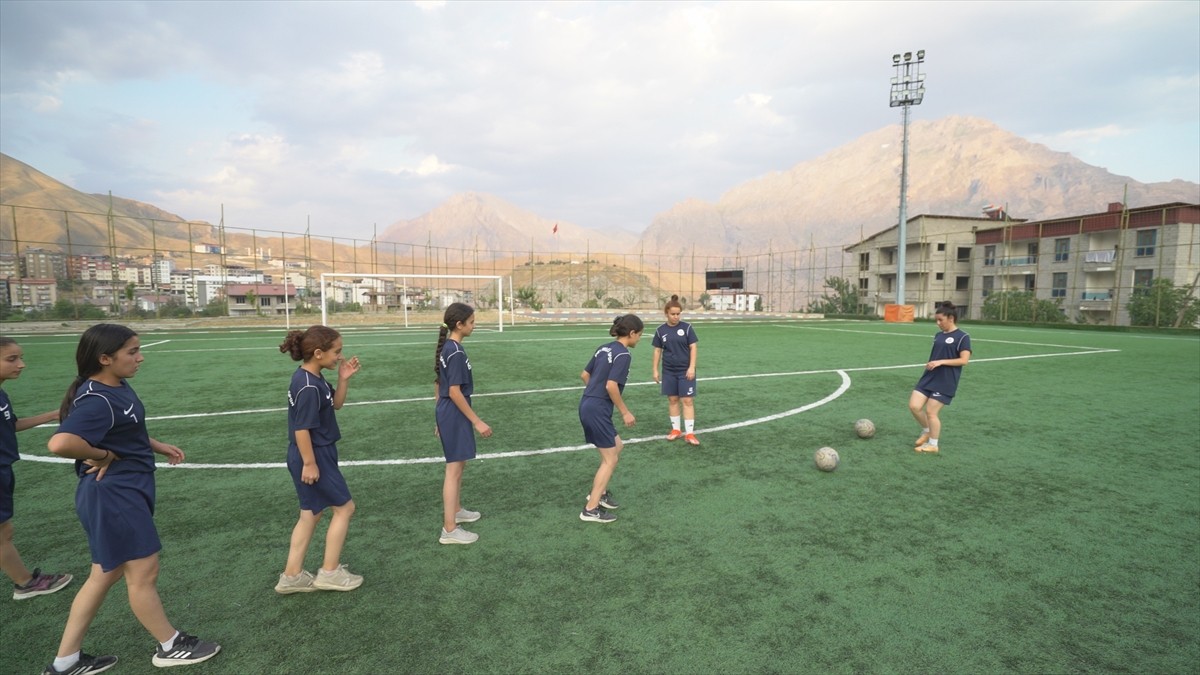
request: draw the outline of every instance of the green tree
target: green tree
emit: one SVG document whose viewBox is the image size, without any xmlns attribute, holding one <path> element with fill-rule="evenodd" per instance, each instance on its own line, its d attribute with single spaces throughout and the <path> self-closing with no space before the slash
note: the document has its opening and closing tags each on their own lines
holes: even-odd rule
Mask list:
<svg viewBox="0 0 1200 675">
<path fill-rule="evenodd" d="M 206 317 L 221 317 L 228 316 L 228 303 L 223 299 L 214 299 L 200 311 L 200 315 Z"/>
<path fill-rule="evenodd" d="M 517 300 L 526 306 L 536 311 L 540 311 L 544 306 L 542 302 L 538 297 L 536 288 L 532 286 L 526 286 L 518 288 L 516 294 Z"/>
<path fill-rule="evenodd" d="M 754 306 L 754 311 L 761 312 L 763 309 L 763 304 L 761 296 L 756 296 Z"/>
<path fill-rule="evenodd" d="M 1187 287 L 1176 288 L 1173 281 L 1162 276 L 1151 281 L 1150 287 L 1136 288 L 1127 305 L 1131 325 L 1165 327 L 1177 325 L 1187 327 L 1194 326 L 1200 316 L 1200 304 Z"/>
<path fill-rule="evenodd" d="M 610 298 L 605 299 L 605 307 L 609 309 L 619 309 L 624 306 L 619 299 L 608 297 Z"/>
<path fill-rule="evenodd" d="M 982 310 L 982 319 L 989 320 L 1023 322 L 1058 323 L 1066 322 L 1066 318 L 1061 309 L 1061 300 L 1039 300 L 1032 291 L 993 291 L 985 300 Z"/>
<path fill-rule="evenodd" d="M 258 308 L 256 302 L 258 297 L 256 292 L 252 289 L 248 289 L 245 296 L 246 300 L 245 301 L 247 305 L 254 309 L 256 314 L 258 314 Z"/>
<path fill-rule="evenodd" d="M 702 308 L 706 309 L 710 309 L 711 303 L 711 296 L 706 292 L 704 292 L 700 295 L 698 300 Z"/>
<path fill-rule="evenodd" d="M 809 303 L 807 311 L 811 313 L 830 314 L 862 314 L 862 309 L 858 294 L 851 280 L 839 277 L 830 277 L 825 279 L 825 288 L 830 291 L 820 298 Z"/>
</svg>

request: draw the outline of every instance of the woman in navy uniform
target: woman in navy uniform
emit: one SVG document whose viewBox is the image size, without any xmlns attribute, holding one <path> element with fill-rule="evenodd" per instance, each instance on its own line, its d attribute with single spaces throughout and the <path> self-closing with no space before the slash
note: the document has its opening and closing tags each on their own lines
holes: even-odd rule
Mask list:
<svg viewBox="0 0 1200 675">
<path fill-rule="evenodd" d="M 76 350 L 77 376 L 68 389 L 60 409 L 61 424 L 47 444 L 53 454 L 76 460 L 76 510 L 87 536 L 92 562 L 90 574 L 73 600 L 56 659 L 43 672 L 81 674 L 105 671 L 117 662 L 117 656 L 92 657 L 81 652 L 83 638 L 112 585 L 125 578 L 130 606 L 137 619 L 159 643 L 152 656 L 153 665 L 163 667 L 203 662 L 219 653 L 220 646 L 175 629 L 165 614 L 157 589 L 160 542 L 153 519 L 155 503 L 155 453 L 166 457 L 170 465 L 184 461 L 183 450 L 147 436 L 144 406 L 127 381 L 135 375 L 144 359 L 136 332 L 118 324 L 98 324 L 84 331 Z"/>
<path fill-rule="evenodd" d="M 660 382 L 662 394 L 668 397 L 669 417 L 672 429 L 665 439 L 671 442 L 681 437 L 688 443 L 696 446 L 700 444 L 694 433 L 696 381 L 697 337 L 691 324 L 681 321 L 682 306 L 677 295 L 673 295 L 663 308 L 668 321 L 657 328 L 652 341 L 653 348 L 652 373 L 655 382 Z M 659 369 L 660 359 L 663 365 L 661 379 Z M 681 406 L 683 427 L 681 431 Z"/>
<path fill-rule="evenodd" d="M 637 420 L 623 400 L 622 395 L 630 370 L 631 358 L 629 350 L 637 345 L 644 330 L 643 321 L 632 313 L 615 318 L 608 333 L 617 339 L 599 347 L 580 375 L 586 386 L 579 405 L 579 415 L 586 441 L 596 446 L 601 456 L 601 463 L 595 475 L 592 488 L 580 517 L 582 521 L 606 523 L 614 521 L 616 516 L 608 512 L 619 508 L 607 486 L 613 474 L 623 447 L 623 441 L 617 433 L 612 419 L 614 406 L 620 411 L 625 426 L 632 427 Z"/>
<path fill-rule="evenodd" d="M 968 363 L 971 355 L 970 335 L 957 327 L 957 309 L 951 302 L 944 302 L 935 311 L 935 321 L 940 331 L 934 338 L 932 350 L 923 375 L 912 391 L 909 402 L 910 411 L 923 430 L 915 442 L 915 451 L 919 453 L 938 453 L 941 424 L 939 414 L 942 408 L 949 405 L 956 393 L 963 366 Z"/>
<path fill-rule="evenodd" d="M 461 481 L 466 462 L 476 457 L 475 431 L 485 438 L 492 434 L 492 429 L 474 411 L 471 405 L 473 378 L 471 364 L 461 342 L 472 334 L 475 323 L 474 310 L 470 305 L 455 302 L 446 308 L 435 355 L 435 380 L 437 391 L 436 418 L 436 431 L 441 441 L 446 462 L 443 486 L 443 525 L 439 539 L 440 544 L 469 544 L 477 541 L 478 535 L 462 528 L 458 524 L 474 522 L 480 519 L 481 513 L 464 509 L 461 503 Z"/>
</svg>

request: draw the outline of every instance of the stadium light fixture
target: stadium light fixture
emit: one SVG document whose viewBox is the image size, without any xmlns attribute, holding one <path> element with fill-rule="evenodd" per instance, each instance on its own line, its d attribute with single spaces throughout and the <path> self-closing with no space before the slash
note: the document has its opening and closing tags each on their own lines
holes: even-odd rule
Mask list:
<svg viewBox="0 0 1200 675">
<path fill-rule="evenodd" d="M 896 304 L 901 305 L 905 304 L 906 248 L 907 242 L 906 222 L 907 216 L 907 191 L 908 131 L 910 115 L 910 107 L 922 103 L 925 92 L 925 74 L 921 72 L 921 67 L 924 62 L 925 50 L 916 51 L 915 60 L 912 52 L 897 53 L 892 56 L 895 71 L 891 80 L 890 107 L 901 107 L 903 124 L 902 161 L 898 231 Z"/>
</svg>

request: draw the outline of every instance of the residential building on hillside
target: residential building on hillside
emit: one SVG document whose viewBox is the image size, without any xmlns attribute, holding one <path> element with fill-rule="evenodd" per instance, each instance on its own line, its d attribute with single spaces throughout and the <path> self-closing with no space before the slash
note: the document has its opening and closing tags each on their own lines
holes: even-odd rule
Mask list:
<svg viewBox="0 0 1200 675">
<path fill-rule="evenodd" d="M 49 309 L 57 302 L 57 280 L 52 278 L 7 278 L 9 305 L 14 308 L 23 309 Z"/>
<path fill-rule="evenodd" d="M 39 248 L 26 248 L 23 254 L 21 276 L 32 279 L 67 279 L 66 257 L 60 252 L 47 250 Z"/>
<path fill-rule="evenodd" d="M 918 215 L 906 220 L 905 304 L 914 306 L 914 315 L 919 318 L 931 318 L 937 305 L 947 300 L 962 308 L 971 305 L 971 276 L 975 229 L 986 225 L 994 225 L 1005 216 L 1002 210 L 990 210 L 987 217 L 932 215 Z M 845 248 L 847 252 L 858 255 L 857 275 L 852 281 L 857 286 L 860 302 L 874 314 L 883 317 L 885 305 L 897 303 L 899 227 L 893 226 Z"/>
<path fill-rule="evenodd" d="M 1200 204 L 1172 203 L 1126 209 L 1120 202 L 1110 204 L 1105 212 L 1023 223 L 1012 222 L 975 232 L 975 242 L 981 253 L 972 261 L 972 275 L 981 282 L 973 288 L 973 301 L 977 307 L 994 290 L 1032 290 L 1038 300 L 1058 300 L 1067 319 L 1114 325 L 1129 325 L 1128 305 L 1130 297 L 1159 278 L 1170 279 L 1175 286 L 1191 287 L 1200 273 Z"/>
<path fill-rule="evenodd" d="M 281 315 L 295 309 L 297 289 L 294 285 L 258 284 L 230 284 L 225 288 L 229 316 Z"/>
</svg>

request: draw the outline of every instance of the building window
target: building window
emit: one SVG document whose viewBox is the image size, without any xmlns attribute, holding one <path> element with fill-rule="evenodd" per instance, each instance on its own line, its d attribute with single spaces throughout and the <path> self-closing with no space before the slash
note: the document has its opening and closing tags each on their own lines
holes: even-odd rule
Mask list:
<svg viewBox="0 0 1200 675">
<path fill-rule="evenodd" d="M 1141 294 L 1147 292 L 1153 281 L 1153 270 L 1147 269 L 1142 270 L 1135 270 L 1133 278 L 1134 294 Z"/>
<path fill-rule="evenodd" d="M 273 299 L 269 296 L 260 296 L 259 301 L 260 306 L 267 307 L 271 306 L 271 301 Z"/>
<path fill-rule="evenodd" d="M 994 289 L 994 276 L 982 276 L 982 296 L 987 297 Z"/>
<path fill-rule="evenodd" d="M 1152 229 L 1148 230 L 1139 230 L 1136 234 L 1136 256 L 1143 257 L 1153 256 L 1155 252 L 1157 230 Z"/>
<path fill-rule="evenodd" d="M 935 274 L 935 279 L 939 281 L 945 280 L 944 279 L 944 273 L 940 272 L 939 272 Z"/>
<path fill-rule="evenodd" d="M 1069 252 L 1070 240 L 1067 238 L 1055 239 L 1055 256 L 1054 260 L 1058 262 L 1068 261 L 1069 257 Z"/>
<path fill-rule="evenodd" d="M 969 276 L 957 276 L 955 282 L 955 289 L 958 291 L 964 291 L 968 290 L 969 284 Z"/>
<path fill-rule="evenodd" d="M 1024 290 L 1028 291 L 1032 291 L 1036 290 L 1036 275 L 1031 274 L 1024 276 Z"/>
<path fill-rule="evenodd" d="M 959 247 L 957 250 L 957 262 L 970 262 L 971 247 Z"/>
<path fill-rule="evenodd" d="M 858 280 L 858 288 L 861 295 L 865 295 L 869 288 L 869 278 L 863 277 Z"/>
<path fill-rule="evenodd" d="M 869 271 L 869 261 L 870 253 L 860 253 L 859 260 L 859 271 Z"/>
<path fill-rule="evenodd" d="M 896 249 L 886 249 L 882 251 L 882 253 L 884 259 L 882 264 L 889 265 L 895 264 Z"/>
<path fill-rule="evenodd" d="M 1037 264 L 1037 257 L 1039 253 L 1039 245 L 1036 241 L 1027 244 L 1027 253 L 1029 260 L 1028 259 L 1029 264 Z"/>
<path fill-rule="evenodd" d="M 1066 297 L 1067 289 L 1067 273 L 1062 272 L 1060 273 L 1054 273 L 1052 279 L 1051 298 L 1061 298 Z"/>
<path fill-rule="evenodd" d="M 940 252 L 944 252 L 946 249 L 946 244 L 943 242 L 937 244 L 937 251 Z"/>
<path fill-rule="evenodd" d="M 995 260 L 996 254 L 996 245 L 986 245 L 984 253 L 984 266 L 994 266 L 996 262 Z"/>
</svg>

